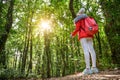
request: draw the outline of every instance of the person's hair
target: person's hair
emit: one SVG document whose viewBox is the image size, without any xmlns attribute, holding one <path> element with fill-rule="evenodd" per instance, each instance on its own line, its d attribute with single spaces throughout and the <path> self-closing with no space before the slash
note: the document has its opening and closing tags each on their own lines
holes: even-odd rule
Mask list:
<svg viewBox="0 0 120 80">
<path fill-rule="evenodd" d="M 77 14 L 81 14 L 85 13 L 85 8 L 81 8 Z"/>
</svg>

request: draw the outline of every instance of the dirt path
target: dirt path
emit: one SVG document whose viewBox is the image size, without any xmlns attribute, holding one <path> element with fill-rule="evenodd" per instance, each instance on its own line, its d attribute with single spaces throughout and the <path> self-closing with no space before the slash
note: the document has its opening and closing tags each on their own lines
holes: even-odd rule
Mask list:
<svg viewBox="0 0 120 80">
<path fill-rule="evenodd" d="M 78 73 L 76 74 L 63 77 L 58 78 L 44 79 L 47 80 L 120 80 L 120 70 L 109 70 L 105 71 L 102 71 L 97 74 L 87 75 L 82 75 L 82 73 Z"/>
<path fill-rule="evenodd" d="M 14 79 L 17 80 L 120 80 L 120 70 L 107 70 L 105 71 L 101 71 L 97 74 L 87 75 L 82 75 L 82 73 L 78 73 L 71 75 L 67 75 L 69 76 L 55 78 L 45 79 L 34 79 L 36 78 L 30 79 Z"/>
</svg>

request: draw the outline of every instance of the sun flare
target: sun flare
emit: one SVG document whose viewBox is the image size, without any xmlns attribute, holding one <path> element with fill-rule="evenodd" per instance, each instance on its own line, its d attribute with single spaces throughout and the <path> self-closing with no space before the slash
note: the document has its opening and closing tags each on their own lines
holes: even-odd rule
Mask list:
<svg viewBox="0 0 120 80">
<path fill-rule="evenodd" d="M 50 22 L 48 21 L 41 21 L 40 25 L 42 30 L 50 30 L 51 26 L 50 27 Z"/>
<path fill-rule="evenodd" d="M 51 21 L 49 20 L 43 20 L 43 19 L 39 22 L 38 22 L 37 26 L 34 30 L 35 34 L 35 36 L 40 35 L 38 34 L 43 35 L 45 33 L 47 33 L 52 32 L 51 23 Z"/>
</svg>

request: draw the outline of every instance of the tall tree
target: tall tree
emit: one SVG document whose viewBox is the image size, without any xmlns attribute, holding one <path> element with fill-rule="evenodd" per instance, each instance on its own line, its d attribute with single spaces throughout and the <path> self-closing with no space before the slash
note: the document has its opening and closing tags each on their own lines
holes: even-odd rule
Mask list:
<svg viewBox="0 0 120 80">
<path fill-rule="evenodd" d="M 1 36 L 0 39 L 0 63 L 5 66 L 6 66 L 6 60 L 5 47 L 6 42 L 10 31 L 12 26 L 13 20 L 13 12 L 14 2 L 16 1 L 13 0 L 11 0 L 6 2 L 9 2 L 9 5 L 6 17 L 6 22 L 4 28 L 5 31 L 4 32 Z"/>
<path fill-rule="evenodd" d="M 75 15 L 73 4 L 74 0 L 70 0 L 69 3 L 69 8 L 71 12 L 73 20 L 76 16 L 76 13 Z"/>
<path fill-rule="evenodd" d="M 119 67 L 120 65 L 120 50 L 119 52 L 120 48 L 120 41 L 119 43 L 120 39 L 120 25 L 119 20 L 120 22 L 120 16 L 117 15 L 120 15 L 120 8 L 119 10 L 120 6 L 120 1 L 118 0 L 113 0 L 115 1 L 111 0 L 105 0 L 107 1 L 103 0 L 100 0 L 100 4 L 102 8 L 105 18 L 106 18 L 105 31 L 108 41 L 109 42 L 112 54 L 111 56 L 112 58 L 113 63 L 118 65 Z"/>
</svg>

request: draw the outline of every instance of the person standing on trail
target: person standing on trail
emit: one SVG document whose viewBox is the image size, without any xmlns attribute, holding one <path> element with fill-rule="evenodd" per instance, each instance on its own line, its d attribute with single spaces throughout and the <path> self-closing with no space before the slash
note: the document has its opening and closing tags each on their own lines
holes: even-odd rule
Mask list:
<svg viewBox="0 0 120 80">
<path fill-rule="evenodd" d="M 79 39 L 84 52 L 84 56 L 86 65 L 86 67 L 83 71 L 82 73 L 84 74 L 88 74 L 97 73 L 99 72 L 96 66 L 96 55 L 93 45 L 93 35 L 89 35 L 84 31 L 85 30 L 81 28 L 84 28 L 84 22 L 86 21 L 84 21 L 86 17 L 88 17 L 85 13 L 85 9 L 83 8 L 81 8 L 77 14 L 77 17 L 74 19 L 75 29 L 71 34 L 71 37 L 74 37 L 77 33 L 78 35 L 78 39 Z M 91 55 L 92 63 L 92 67 L 90 67 L 90 57 Z"/>
</svg>

